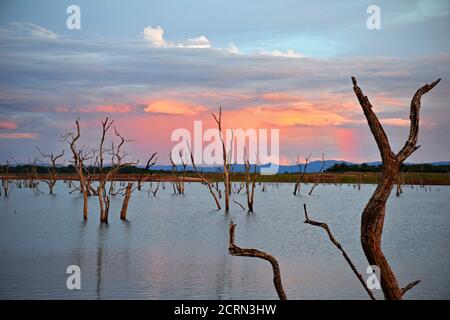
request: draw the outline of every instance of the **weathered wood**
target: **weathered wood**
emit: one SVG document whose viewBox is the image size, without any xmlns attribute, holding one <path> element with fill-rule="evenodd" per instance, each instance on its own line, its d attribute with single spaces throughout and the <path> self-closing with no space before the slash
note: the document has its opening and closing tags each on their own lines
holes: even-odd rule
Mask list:
<svg viewBox="0 0 450 320">
<path fill-rule="evenodd" d="M 223 135 L 222 126 L 222 107 L 219 108 L 219 113 L 218 118 L 213 112 L 212 115 L 217 124 L 219 132 L 221 142 L 222 146 L 223 160 L 223 169 L 225 200 L 225 211 L 228 212 L 230 207 L 229 203 L 230 203 L 231 186 L 230 167 L 230 163 Z M 231 149 L 230 152 L 231 155 Z"/>
<path fill-rule="evenodd" d="M 278 263 L 276 259 L 271 255 L 259 250 L 253 249 L 241 248 L 234 244 L 235 234 L 235 229 L 236 225 L 231 221 L 229 229 L 229 252 L 231 255 L 238 256 L 254 257 L 263 259 L 267 261 L 271 264 L 273 271 L 273 279 L 274 285 L 280 300 L 286 300 L 287 298 L 282 285 L 280 268 Z"/>
<path fill-rule="evenodd" d="M 87 170 L 85 170 L 84 161 L 91 159 L 90 152 L 85 150 L 84 148 L 78 149 L 76 145 L 77 142 L 80 137 L 80 128 L 79 119 L 75 119 L 76 129 L 76 133 L 71 132 L 66 134 L 64 138 L 69 144 L 73 157 L 73 163 L 77 173 L 80 185 L 79 189 L 83 196 L 83 219 L 86 220 L 88 219 L 88 196 L 90 192 L 89 190 L 90 184 L 89 179 L 86 178 L 85 173 L 87 173 Z"/>
<path fill-rule="evenodd" d="M 254 198 L 256 182 L 256 176 L 257 168 L 255 163 L 253 175 L 252 177 L 251 170 L 251 166 L 247 156 L 244 147 L 245 157 L 244 155 L 245 171 L 245 184 L 247 201 L 248 209 L 249 213 L 254 211 Z"/>
<path fill-rule="evenodd" d="M 394 273 L 385 257 L 381 247 L 381 240 L 386 210 L 386 203 L 394 185 L 397 181 L 399 172 L 402 164 L 413 152 L 419 148 L 417 144 L 419 128 L 419 114 L 421 103 L 421 96 L 431 90 L 441 80 L 439 79 L 420 88 L 416 93 L 411 101 L 410 116 L 411 123 L 409 136 L 403 148 L 396 154 L 392 151 L 386 134 L 369 101 L 357 84 L 355 77 L 352 77 L 353 89 L 363 110 L 369 126 L 377 144 L 382 160 L 382 169 L 381 176 L 376 189 L 363 211 L 361 221 L 361 242 L 363 250 L 370 265 L 376 265 L 380 268 L 381 276 L 381 285 L 385 298 L 391 300 L 397 300 L 402 299 L 403 294 Z"/>
<path fill-rule="evenodd" d="M 128 205 L 131 195 L 133 184 L 134 183 L 129 182 L 126 188 L 123 202 L 122 207 L 120 214 L 120 219 L 122 220 L 126 220 Z"/>
</svg>

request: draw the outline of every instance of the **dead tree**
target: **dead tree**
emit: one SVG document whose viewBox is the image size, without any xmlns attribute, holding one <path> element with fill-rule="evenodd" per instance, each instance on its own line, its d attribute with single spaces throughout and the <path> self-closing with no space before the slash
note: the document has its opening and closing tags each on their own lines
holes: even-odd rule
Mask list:
<svg viewBox="0 0 450 320">
<path fill-rule="evenodd" d="M 325 166 L 325 157 L 323 153 L 322 155 L 322 163 L 321 167 L 319 171 L 315 176 L 313 185 L 310 191 L 309 190 L 309 195 L 311 195 L 313 191 L 318 185 L 320 182 L 320 172 L 321 174 Z"/>
<path fill-rule="evenodd" d="M 126 220 L 126 216 L 128 207 L 128 205 L 131 195 L 133 186 L 133 182 L 129 182 L 126 188 L 123 201 L 122 208 L 120 214 L 120 219 L 122 220 Z"/>
<path fill-rule="evenodd" d="M 151 167 L 155 165 L 157 160 L 157 154 L 156 152 L 151 155 L 146 164 L 146 165 L 141 172 L 141 174 L 139 175 L 137 187 L 138 191 L 141 191 L 142 183 L 144 176 L 146 180 L 148 176 L 148 171 Z"/>
<path fill-rule="evenodd" d="M 150 187 L 148 191 L 148 194 L 150 194 L 150 191 L 152 193 L 155 198 L 158 191 L 159 191 L 160 181 L 157 181 L 157 184 L 155 190 L 153 190 L 152 185 L 152 183 L 150 183 Z M 163 188 L 164 190 L 164 186 L 163 184 Z"/>
<path fill-rule="evenodd" d="M 247 200 L 248 210 L 249 212 L 253 212 L 254 208 L 253 203 L 254 205 L 254 198 L 256 182 L 256 166 L 255 164 L 254 169 L 253 176 L 251 172 L 251 167 L 250 163 L 248 159 L 245 159 L 245 167 L 246 179 L 245 183 Z"/>
<path fill-rule="evenodd" d="M 309 156 L 305 156 L 305 160 L 304 164 L 301 164 L 299 160 L 299 158 L 297 155 L 297 165 L 299 168 L 299 176 L 294 188 L 293 194 L 296 195 L 300 195 L 300 191 L 301 183 L 302 182 L 307 170 L 308 163 L 311 156 L 311 154 L 307 155 Z M 302 169 L 303 166 L 303 171 Z"/>
<path fill-rule="evenodd" d="M 3 167 L 2 182 L 2 186 L 4 198 L 9 196 L 9 188 L 10 184 L 9 175 L 9 169 L 10 165 L 7 161 L 6 163 Z"/>
<path fill-rule="evenodd" d="M 76 133 L 71 132 L 67 133 L 63 136 L 63 140 L 68 142 L 69 145 L 72 152 L 73 159 L 73 163 L 78 176 L 79 184 L 79 189 L 83 196 L 83 219 L 87 221 L 88 215 L 88 197 L 90 194 L 90 184 L 89 180 L 86 175 L 90 175 L 84 164 L 85 162 L 93 157 L 93 154 L 84 147 L 79 149 L 77 146 L 77 142 L 80 137 L 80 128 L 79 119 L 75 120 L 76 128 Z"/>
<path fill-rule="evenodd" d="M 381 239 L 386 210 L 386 203 L 394 185 L 397 181 L 399 172 L 402 164 L 413 152 L 419 148 L 417 144 L 419 128 L 419 113 L 421 105 L 421 97 L 429 91 L 439 83 L 440 79 L 425 85 L 416 92 L 412 99 L 410 107 L 410 130 L 408 139 L 402 149 L 396 155 L 392 150 L 387 136 L 369 101 L 357 84 L 355 77 L 352 77 L 353 89 L 363 110 L 369 126 L 377 144 L 382 160 L 382 173 L 376 189 L 363 211 L 361 222 L 361 244 L 366 257 L 370 265 L 376 265 L 380 268 L 381 276 L 381 285 L 385 298 L 391 300 L 396 300 L 401 299 L 405 292 L 418 283 L 407 285 L 403 290 L 399 285 L 395 276 L 381 248 Z"/>
<path fill-rule="evenodd" d="M 229 229 L 229 246 L 228 250 L 231 255 L 237 256 L 256 257 L 267 261 L 271 264 L 273 271 L 273 279 L 274 285 L 280 300 L 286 300 L 287 298 L 282 285 L 280 268 L 278 263 L 276 259 L 271 255 L 259 250 L 254 249 L 241 248 L 234 244 L 235 230 L 236 225 L 231 221 Z"/>
<path fill-rule="evenodd" d="M 225 211 L 228 212 L 230 207 L 229 205 L 231 190 L 230 166 L 230 161 L 229 157 L 231 156 L 232 152 L 232 147 L 229 153 L 227 152 L 222 129 L 222 107 L 219 108 L 219 113 L 218 118 L 213 112 L 212 115 L 217 124 L 220 138 L 222 146 L 223 160 L 223 172 L 225 199 Z"/>
<path fill-rule="evenodd" d="M 110 203 L 110 199 L 109 195 L 105 192 L 105 186 L 109 178 L 113 173 L 112 169 L 107 172 L 104 167 L 104 156 L 105 152 L 104 145 L 106 135 L 108 131 L 114 122 L 109 120 L 108 116 L 102 123 L 102 132 L 98 154 L 96 161 L 96 167 L 98 167 L 99 173 L 99 178 L 97 190 L 97 194 L 99 202 L 100 210 L 100 223 L 108 223 L 108 219 Z"/>
<path fill-rule="evenodd" d="M 136 164 L 136 162 L 123 163 L 123 158 L 127 155 L 121 149 L 126 140 L 115 128 L 115 135 L 120 139 L 120 143 L 115 147 L 113 142 L 110 149 L 106 150 L 104 146 L 106 136 L 114 121 L 110 121 L 108 117 L 103 121 L 101 122 L 102 126 L 102 131 L 98 153 L 96 160 L 96 166 L 99 171 L 97 193 L 100 209 L 100 223 L 108 223 L 108 219 L 110 206 L 110 197 L 106 190 L 106 185 L 113 175 L 122 168 Z M 111 167 L 106 168 L 104 164 L 104 158 L 107 151 L 111 157 Z"/>
<path fill-rule="evenodd" d="M 51 167 L 49 169 L 49 179 L 45 180 L 49 188 L 49 194 L 54 195 L 53 190 L 55 185 L 57 181 L 57 163 L 56 163 L 58 159 L 63 157 L 64 155 L 64 149 L 60 154 L 54 155 L 53 153 L 47 154 L 43 152 L 38 148 L 38 150 L 40 153 L 42 157 L 49 159 Z"/>
<path fill-rule="evenodd" d="M 43 193 L 39 188 L 39 180 L 40 182 L 38 175 L 38 164 L 39 160 L 36 156 L 33 160 L 28 160 L 28 164 L 26 167 L 26 173 L 27 181 L 26 186 L 31 189 L 32 189 L 35 196 L 39 194 Z"/>
<path fill-rule="evenodd" d="M 317 226 L 322 228 L 326 231 L 328 236 L 330 240 L 338 249 L 342 254 L 350 267 L 372 300 L 376 300 L 371 290 L 368 288 L 365 280 L 362 276 L 357 270 L 354 264 L 346 252 L 338 241 L 334 237 L 330 229 L 326 223 L 318 222 L 309 219 L 307 211 L 306 204 L 304 204 L 304 209 L 305 219 L 304 223 L 310 224 L 314 226 Z"/>
<path fill-rule="evenodd" d="M 169 158 L 171 162 L 172 166 L 172 175 L 174 179 L 173 185 L 174 193 L 177 194 L 184 194 L 184 190 L 185 190 L 184 186 L 186 175 L 186 171 L 187 163 L 188 162 L 183 159 L 183 152 L 181 149 L 179 153 L 179 158 L 181 162 L 182 166 L 181 172 L 182 174 L 181 179 L 178 175 L 178 170 L 177 166 L 174 162 L 171 153 L 169 153 Z"/>
</svg>

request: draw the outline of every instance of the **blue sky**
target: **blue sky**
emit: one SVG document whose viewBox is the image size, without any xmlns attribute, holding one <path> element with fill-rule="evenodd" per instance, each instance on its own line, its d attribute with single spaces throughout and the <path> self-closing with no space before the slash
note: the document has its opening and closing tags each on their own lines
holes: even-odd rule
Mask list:
<svg viewBox="0 0 450 320">
<path fill-rule="evenodd" d="M 137 39 L 144 28 L 149 25 L 163 27 L 166 36 L 173 41 L 180 41 L 200 35 L 206 36 L 215 47 L 225 47 L 230 43 L 247 52 L 254 50 L 283 50 L 292 49 L 309 56 L 330 57 L 348 55 L 391 55 L 400 56 L 448 51 L 450 44 L 448 40 L 450 1 L 445 0 L 395 1 L 316 1 L 274 0 L 244 1 L 231 0 L 187 1 L 182 0 L 154 1 L 138 0 L 125 2 L 120 0 L 80 1 L 31 1 L 17 0 L 1 2 L 0 20 L 3 26 L 12 22 L 30 22 L 63 35 L 85 39 Z M 66 15 L 65 10 L 69 4 L 78 4 L 82 10 L 82 29 L 75 34 L 65 28 Z M 367 15 L 366 8 L 372 4 L 376 4 L 381 8 L 382 18 L 382 29 L 375 32 L 365 28 Z"/>
<path fill-rule="evenodd" d="M 141 160 L 151 149 L 166 155 L 170 147 L 167 135 L 175 124 L 189 126 L 194 119 L 204 119 L 221 104 L 231 117 L 242 117 L 254 113 L 262 114 L 257 125 L 282 128 L 282 157 L 288 163 L 300 155 L 312 152 L 315 158 L 325 152 L 327 157 L 358 161 L 379 160 L 378 152 L 351 89 L 350 76 L 357 76 L 362 87 L 373 101 L 395 148 L 401 147 L 407 134 L 408 107 L 411 97 L 419 87 L 440 77 L 443 81 L 424 98 L 421 135 L 422 151 L 413 156 L 412 161 L 450 160 L 450 115 L 448 105 L 450 89 L 450 43 L 448 39 L 450 28 L 450 1 L 274 1 L 172 1 L 0 1 L 0 162 L 13 157 L 24 162 L 35 153 L 35 145 L 47 145 L 49 149 L 59 149 L 65 146 L 56 139 L 73 126 L 73 121 L 78 115 L 86 125 L 86 143 L 95 143 L 97 133 L 95 124 L 107 115 L 113 116 L 127 134 L 141 142 L 129 148 Z M 81 30 L 67 30 L 66 25 L 66 7 L 76 3 L 81 9 Z M 369 30 L 366 26 L 367 6 L 377 4 L 381 10 L 381 30 Z M 132 130 L 142 118 L 151 129 Z M 178 110 L 189 110 L 189 116 L 181 117 Z M 161 134 L 157 139 L 146 139 L 147 134 Z M 166 130 L 157 126 L 162 122 L 168 123 Z"/>
</svg>

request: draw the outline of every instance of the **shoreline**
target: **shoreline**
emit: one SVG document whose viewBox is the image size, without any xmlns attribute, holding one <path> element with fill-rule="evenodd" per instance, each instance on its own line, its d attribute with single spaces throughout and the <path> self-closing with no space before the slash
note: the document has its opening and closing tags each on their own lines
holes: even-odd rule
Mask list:
<svg viewBox="0 0 450 320">
<path fill-rule="evenodd" d="M 308 173 L 302 178 L 302 183 L 337 184 L 377 184 L 380 177 L 380 172 L 356 172 L 330 173 L 326 173 Z M 450 185 L 450 173 L 431 173 L 409 172 L 400 175 L 401 185 Z M 142 182 L 173 182 L 183 180 L 186 182 L 201 182 L 201 180 L 195 173 L 187 172 L 184 177 L 180 175 L 176 176 L 169 173 L 165 174 L 149 174 L 142 179 Z M 257 183 L 296 183 L 298 180 L 298 174 L 280 174 L 264 176 L 258 175 L 256 179 Z M 49 174 L 38 174 L 33 177 L 26 174 L 10 174 L 6 175 L 0 175 L 0 180 L 38 180 L 43 181 L 51 179 Z M 115 174 L 112 181 L 139 181 L 140 174 Z M 205 178 L 212 182 L 222 182 L 222 173 L 201 173 Z M 75 174 L 58 174 L 55 180 L 70 181 L 78 181 L 78 176 Z M 245 182 L 245 173 L 234 173 L 231 177 L 232 182 Z M 99 175 L 94 173 L 91 177 L 91 181 L 99 181 Z"/>
</svg>

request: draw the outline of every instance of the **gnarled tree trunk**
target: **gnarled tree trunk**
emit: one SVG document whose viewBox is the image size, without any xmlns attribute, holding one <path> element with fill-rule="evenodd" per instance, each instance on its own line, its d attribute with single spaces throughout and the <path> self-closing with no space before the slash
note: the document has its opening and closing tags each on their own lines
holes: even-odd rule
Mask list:
<svg viewBox="0 0 450 320">
<path fill-rule="evenodd" d="M 353 88 L 365 115 L 380 152 L 382 160 L 382 173 L 376 189 L 363 211 L 361 222 L 361 242 L 363 250 L 370 265 L 375 265 L 379 267 L 381 275 L 380 282 L 385 298 L 389 300 L 397 300 L 401 299 L 405 292 L 414 286 L 418 281 L 413 282 L 402 289 L 399 285 L 394 273 L 391 268 L 381 248 L 381 240 L 386 210 L 386 204 L 395 183 L 397 182 L 400 169 L 402 164 L 413 152 L 419 148 L 417 145 L 419 125 L 419 116 L 421 96 L 431 90 L 440 80 L 440 79 L 424 86 L 418 90 L 411 101 L 410 118 L 410 132 L 409 137 L 402 149 L 395 155 L 391 148 L 388 139 L 380 122 L 374 112 L 368 98 L 363 93 L 357 84 L 356 79 L 352 76 Z"/>
</svg>

